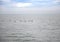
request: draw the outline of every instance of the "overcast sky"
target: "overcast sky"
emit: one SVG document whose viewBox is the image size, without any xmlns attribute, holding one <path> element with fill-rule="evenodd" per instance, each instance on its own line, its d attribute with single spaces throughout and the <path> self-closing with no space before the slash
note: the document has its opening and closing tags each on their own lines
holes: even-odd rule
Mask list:
<svg viewBox="0 0 60 42">
<path fill-rule="evenodd" d="M 60 9 L 60 0 L 0 0 L 0 14 L 60 14 L 60 11 L 59 13 Z"/>
</svg>

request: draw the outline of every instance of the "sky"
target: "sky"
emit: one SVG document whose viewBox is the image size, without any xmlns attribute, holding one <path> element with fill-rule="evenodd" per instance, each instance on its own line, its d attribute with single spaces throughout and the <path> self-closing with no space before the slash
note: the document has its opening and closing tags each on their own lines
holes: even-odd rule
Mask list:
<svg viewBox="0 0 60 42">
<path fill-rule="evenodd" d="M 0 0 L 0 14 L 60 14 L 60 11 L 59 13 L 60 9 L 60 0 Z"/>
</svg>

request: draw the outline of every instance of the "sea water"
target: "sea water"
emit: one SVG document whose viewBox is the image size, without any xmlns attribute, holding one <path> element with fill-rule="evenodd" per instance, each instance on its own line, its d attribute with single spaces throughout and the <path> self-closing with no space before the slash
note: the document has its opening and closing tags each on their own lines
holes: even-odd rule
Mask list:
<svg viewBox="0 0 60 42">
<path fill-rule="evenodd" d="M 5 14 L 4 16 L 4 14 L 0 14 L 0 42 L 60 42 L 60 15 L 56 14 L 55 16 L 55 14 L 51 15 L 16 15 L 18 14 L 14 15 L 10 14 L 10 15 Z"/>
</svg>

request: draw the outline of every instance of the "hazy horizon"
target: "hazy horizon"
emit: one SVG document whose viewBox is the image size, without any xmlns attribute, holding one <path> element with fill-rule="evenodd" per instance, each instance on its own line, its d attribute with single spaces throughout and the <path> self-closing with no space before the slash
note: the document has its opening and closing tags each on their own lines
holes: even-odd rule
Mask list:
<svg viewBox="0 0 60 42">
<path fill-rule="evenodd" d="M 60 11 L 59 13 L 60 9 L 60 0 L 0 0 L 0 14 L 60 14 Z"/>
</svg>

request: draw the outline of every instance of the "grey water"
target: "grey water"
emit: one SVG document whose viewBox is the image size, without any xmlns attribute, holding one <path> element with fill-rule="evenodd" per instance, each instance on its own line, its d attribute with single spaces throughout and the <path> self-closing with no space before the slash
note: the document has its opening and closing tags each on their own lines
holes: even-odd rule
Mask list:
<svg viewBox="0 0 60 42">
<path fill-rule="evenodd" d="M 52 15 L 53 14 L 49 15 L 11 15 L 13 14 L 9 15 L 5 14 L 4 16 L 4 14 L 0 14 L 0 42 L 60 42 L 60 15 L 58 14 L 54 14 Z"/>
</svg>

